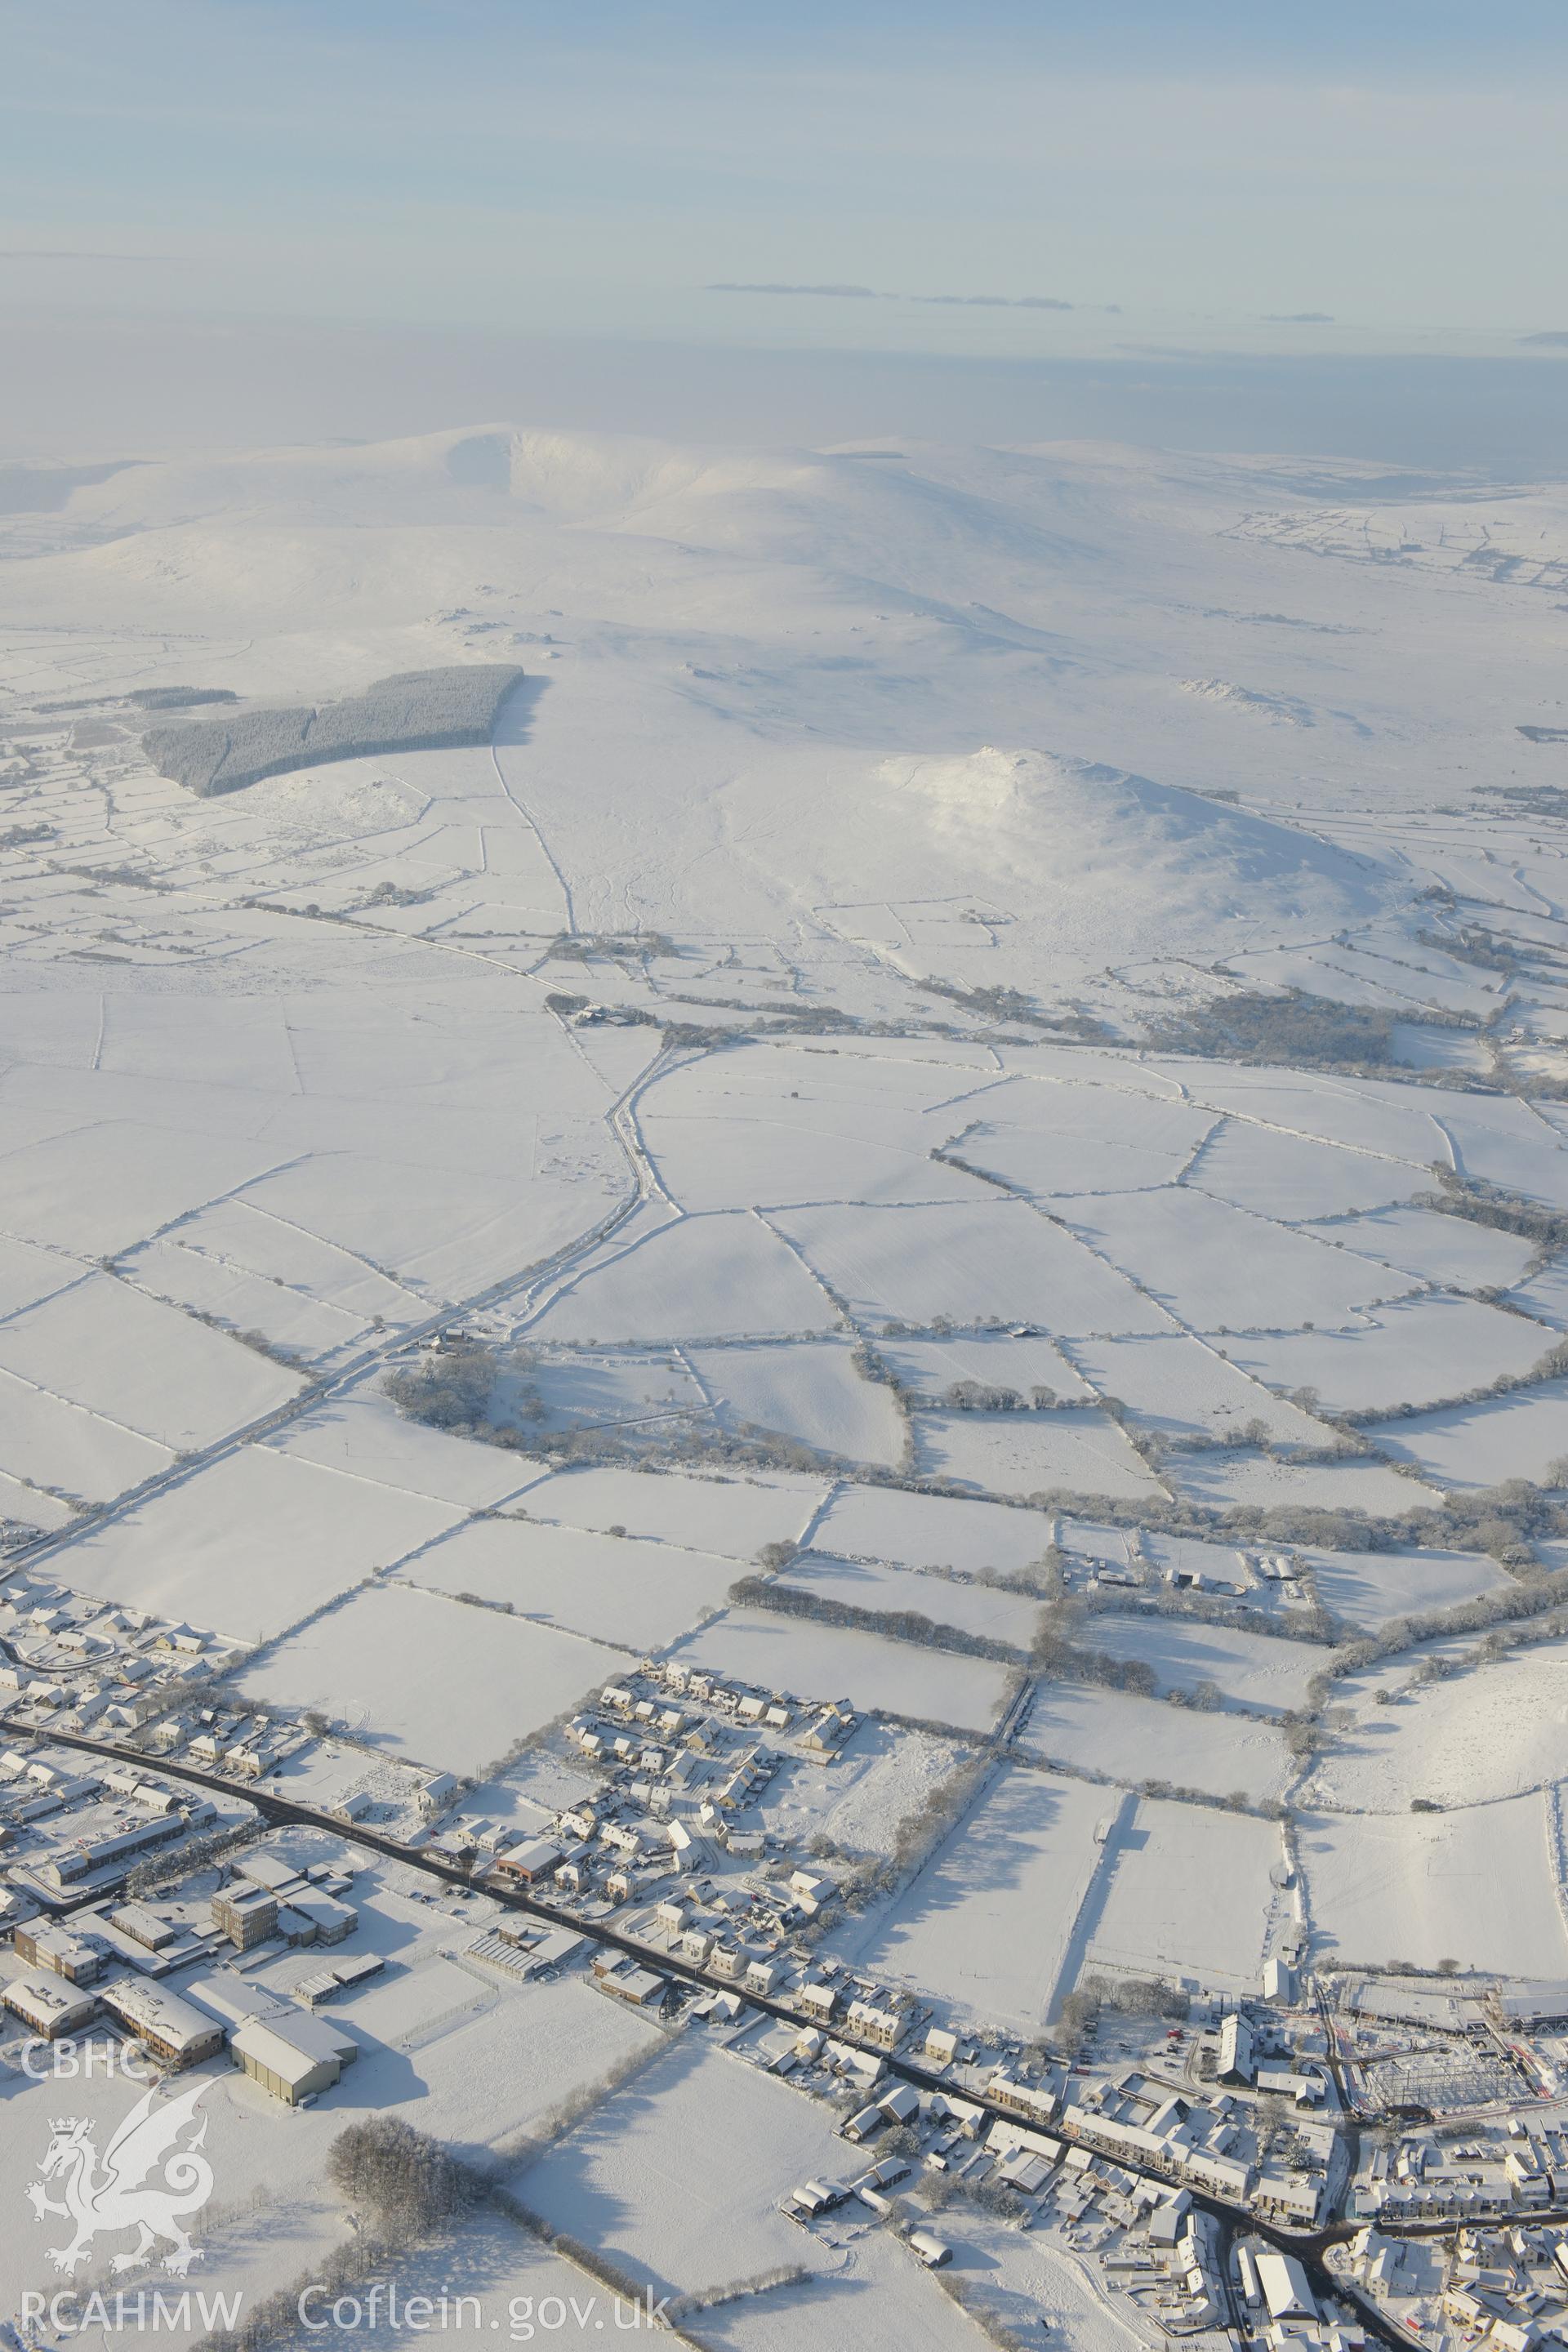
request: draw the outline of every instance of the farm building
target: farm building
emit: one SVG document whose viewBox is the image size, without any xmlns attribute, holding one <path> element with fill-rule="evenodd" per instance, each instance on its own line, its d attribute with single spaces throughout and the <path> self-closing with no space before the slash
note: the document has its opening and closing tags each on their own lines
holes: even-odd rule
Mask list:
<svg viewBox="0 0 1568 2352">
<path fill-rule="evenodd" d="M 244 2072 L 275 2097 L 293 2106 L 335 2085 L 344 2066 L 359 2055 L 359 2045 L 352 2035 L 319 2018 L 300 2012 L 249 2020 L 232 2034 L 230 2047 Z"/>
</svg>

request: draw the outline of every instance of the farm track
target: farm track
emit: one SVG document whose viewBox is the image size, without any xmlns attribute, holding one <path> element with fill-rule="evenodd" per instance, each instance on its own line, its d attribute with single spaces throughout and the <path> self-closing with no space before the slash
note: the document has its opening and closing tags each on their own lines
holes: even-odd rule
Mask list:
<svg viewBox="0 0 1568 2352">
<path fill-rule="evenodd" d="M 169 1490 L 287 1427 L 445 1328 L 531 1286 L 536 1289 L 567 1275 L 620 1229 L 649 1198 L 661 1195 L 657 1176 L 642 1147 L 634 1112 L 637 1097 L 675 1065 L 663 1051 L 605 1115 L 632 1179 L 630 1191 L 604 1216 L 558 1251 L 458 1301 L 363 1349 L 327 1379 L 310 1382 L 284 1404 L 176 1461 L 73 1526 L 43 1536 L 5 1554 L 7 1561 L 29 1567 L 57 1557 Z"/>
</svg>

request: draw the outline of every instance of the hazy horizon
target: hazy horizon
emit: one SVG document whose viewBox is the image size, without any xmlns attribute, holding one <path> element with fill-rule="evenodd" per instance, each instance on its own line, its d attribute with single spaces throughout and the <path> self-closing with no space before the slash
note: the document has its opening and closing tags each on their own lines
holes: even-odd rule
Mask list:
<svg viewBox="0 0 1568 2352">
<path fill-rule="evenodd" d="M 1505 478 L 1556 477 L 1568 464 L 1562 401 L 1568 358 L 1297 357 L 1228 352 L 1033 360 L 711 346 L 273 320 L 31 314 L 4 320 L 10 375 L 0 419 L 0 463 L 77 464 L 315 440 L 388 438 L 489 422 L 723 444 L 841 442 L 858 437 L 1004 443 L 1101 440 L 1209 454 L 1306 456 Z"/>
<path fill-rule="evenodd" d="M 289 0 L 150 0 L 132 14 L 68 0 L 41 16 L 10 4 L 0 184 L 0 315 L 10 322 L 0 446 L 14 456 L 42 447 L 378 432 L 458 422 L 501 404 L 539 420 L 668 432 L 670 383 L 689 393 L 693 430 L 745 436 L 929 430 L 984 438 L 1081 434 L 1100 389 L 1115 436 L 1200 447 L 1349 449 L 1384 460 L 1533 467 L 1556 461 L 1546 421 L 1568 340 L 1568 286 L 1543 226 L 1568 195 L 1562 124 L 1568 25 L 1532 0 L 1490 11 L 1391 0 L 1372 13 L 1333 0 L 1306 19 L 1209 0 L 1179 13 L 1123 0 L 1092 13 L 985 0 L 958 25 L 927 0 L 832 9 L 808 0 L 784 21 L 609 0 L 587 31 L 491 0 L 345 0 L 328 13 Z M 303 384 L 255 398 L 246 375 L 291 365 L 329 378 L 313 406 Z M 374 351 L 353 404 L 355 340 Z"/>
</svg>

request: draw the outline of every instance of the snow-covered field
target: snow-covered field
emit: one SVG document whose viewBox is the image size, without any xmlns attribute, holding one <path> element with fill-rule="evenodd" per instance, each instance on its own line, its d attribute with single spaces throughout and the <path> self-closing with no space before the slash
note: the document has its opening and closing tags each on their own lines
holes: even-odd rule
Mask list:
<svg viewBox="0 0 1568 2352">
<path fill-rule="evenodd" d="M 1302 1553 L 1321 1602 L 1336 1615 L 1373 1631 L 1409 1612 L 1426 1612 L 1453 1608 L 1486 1593 L 1509 1590 L 1508 1576 L 1488 1554 L 1410 1550 L 1406 1551 L 1328 1552 L 1307 1548 Z"/>
<path fill-rule="evenodd" d="M 1141 1661 L 1152 1669 L 1159 1690 L 1195 1691 L 1205 1684 L 1214 1685 L 1221 1703 L 1273 1714 L 1289 1713 L 1301 1705 L 1310 1678 L 1323 1671 L 1331 1653 L 1319 1644 L 1304 1641 L 1275 1639 L 1223 1624 L 1174 1616 L 1122 1617 L 1105 1613 L 1090 1620 L 1083 1636 L 1087 1643 L 1121 1659 Z"/>
<path fill-rule="evenodd" d="M 1408 1811 L 1414 1799 L 1426 1799 L 1448 1807 L 1482 1805 L 1563 1779 L 1564 1725 L 1568 1722 L 1568 1644 L 1549 1642 L 1461 1672 L 1455 1644 L 1442 1644 L 1438 1655 L 1450 1665 L 1452 1679 L 1424 1681 L 1415 1673 L 1426 1658 L 1390 1661 L 1336 1685 L 1335 1706 L 1350 1718 L 1328 1741 L 1303 1791 L 1308 1801 L 1350 1812 L 1395 1813 Z"/>
<path fill-rule="evenodd" d="M 910 2251 L 879 2231 L 844 2250 L 836 2269 L 763 2295 L 746 2297 L 701 2315 L 702 2339 L 721 2352 L 791 2352 L 805 2342 L 816 2352 L 975 2352 L 977 2326 Z"/>
<path fill-rule="evenodd" d="M 340 1390 L 329 1400 L 312 1406 L 265 1441 L 269 1450 L 347 1475 L 362 1483 L 433 1499 L 464 1510 L 490 1508 L 536 1486 L 543 1475 L 542 1465 L 511 1453 L 479 1446 L 403 1417 L 381 1391 L 379 1378 L 367 1378 Z"/>
<path fill-rule="evenodd" d="M 107 1275 L 91 1275 L 0 1325 L 0 1369 L 47 1401 L 64 1396 L 113 1424 L 174 1451 L 196 1450 L 290 1401 L 302 1386 L 299 1374 Z M 26 1460 L 9 1465 L 28 1471 Z"/>
<path fill-rule="evenodd" d="M 904 1452 L 904 1427 L 889 1388 L 867 1379 L 857 1370 L 850 1348 L 842 1341 L 762 1348 L 691 1349 L 687 1359 L 722 1423 L 739 1428 L 753 1425 L 791 1437 L 824 1453 L 889 1467 L 898 1465 Z"/>
<path fill-rule="evenodd" d="M 443 1769 L 476 1775 L 499 1759 L 515 1744 L 579 1702 L 623 1665 L 626 1654 L 547 1626 L 396 1583 L 369 1586 L 270 1648 L 241 1675 L 239 1686 L 249 1696 L 287 1708 L 320 1707 L 375 1745 Z"/>
<path fill-rule="evenodd" d="M 911 1570 L 868 1561 L 848 1561 L 816 1551 L 788 1566 L 786 1582 L 865 1610 L 919 1612 L 942 1624 L 1027 1649 L 1039 1625 L 1040 1603 L 1027 1596 L 951 1576 Z"/>
<path fill-rule="evenodd" d="M 1161 1486 L 1110 1416 L 1089 1412 L 919 1412 L 912 1419 L 916 1468 L 924 1475 L 948 1480 L 977 1492 L 1025 1496 L 1058 1489 L 1125 1500 L 1158 1496 Z"/>
<path fill-rule="evenodd" d="M 770 1832 L 806 1844 L 820 1832 L 850 1852 L 882 1857 L 894 1850 L 901 1828 L 974 1750 L 962 1739 L 882 1722 L 862 1731 L 828 1772 L 813 1764 L 789 1763 L 763 1794 L 758 1814 Z"/>
<path fill-rule="evenodd" d="M 1170 1336 L 1153 1339 L 1130 1339 L 1100 1342 L 1079 1340 L 1070 1346 L 1074 1363 L 1100 1394 L 1120 1401 L 1139 1423 L 1173 1439 L 1210 1436 L 1239 1440 L 1254 1422 L 1261 1422 L 1271 1443 L 1321 1445 L 1329 1438 L 1321 1423 L 1247 1377 L 1209 1342 L 1193 1336 Z"/>
<path fill-rule="evenodd" d="M 798 2092 L 719 2052 L 688 2044 L 671 2050 L 510 2184 L 530 2208 L 553 2227 L 602 2248 L 661 2292 L 695 2292 L 799 2262 L 810 2242 L 775 2209 L 796 2181 L 832 2169 L 841 2151 L 823 2108 Z"/>
<path fill-rule="evenodd" d="M 973 1731 L 991 1729 L 1008 1694 L 1011 1669 L 987 1659 L 961 1655 L 868 1632 L 742 1607 L 726 1610 L 675 1647 L 683 1663 L 697 1661 L 763 1689 L 823 1702 L 847 1697 L 857 1710 L 877 1710 Z"/>
<path fill-rule="evenodd" d="M 1430 1969 L 1447 1958 L 1466 1968 L 1495 1969 L 1527 1977 L 1561 1977 L 1568 1968 L 1568 1940 L 1549 1856 L 1543 1800 L 1532 1794 L 1439 1815 L 1306 1815 L 1300 1826 L 1300 1845 L 1315 1933 L 1335 1959 L 1373 1966 L 1399 1958 Z"/>
<path fill-rule="evenodd" d="M 1052 1522 L 1031 1511 L 998 1507 L 994 1504 L 910 1494 L 891 1489 L 847 1486 L 837 1491 L 814 1531 L 816 1547 L 855 1559 L 878 1559 L 915 1568 L 952 1568 L 969 1573 L 1016 1573 L 1039 1562 L 1051 1538 Z"/>
<path fill-rule="evenodd" d="M 1568 1484 L 1568 1382 L 1558 1379 L 1520 1392 L 1406 1419 L 1381 1433 L 1381 1444 L 1396 1458 L 1413 1463 L 1436 1485 L 1443 1488 L 1494 1486 L 1512 1478 L 1526 1478 L 1543 1487 Z"/>
<path fill-rule="evenodd" d="M 750 1560 L 764 1544 L 798 1539 L 814 1518 L 827 1489 L 806 1479 L 774 1479 L 719 1474 L 696 1476 L 611 1466 L 565 1470 L 528 1486 L 521 1507 L 530 1517 L 603 1532 L 623 1525 L 627 1534 Z"/>
<path fill-rule="evenodd" d="M 1364 1256 L 1379 1259 L 1420 1277 L 1463 1290 L 1509 1286 L 1528 1265 L 1533 1254 L 1531 1243 L 1515 1234 L 1471 1223 L 1458 1215 L 1441 1215 L 1424 1206 L 1386 1209 L 1322 1228 L 1323 1237 L 1342 1239 Z"/>
<path fill-rule="evenodd" d="M 458 1523 L 462 1512 L 450 1504 L 393 1488 L 257 1444 L 226 1456 L 200 1474 L 194 1474 L 75 1544 L 62 1565 L 73 1585 L 110 1599 L 218 1630 L 249 1643 L 268 1640 Z"/>
<path fill-rule="evenodd" d="M 1100 1840 L 1120 1819 L 1125 1801 L 1118 1791 L 1037 1770 L 1008 1769 L 989 1787 L 982 1801 L 889 1910 L 873 1937 L 851 1930 L 856 1957 L 900 1981 L 931 1992 L 973 2019 L 991 2018 L 1026 2037 L 1037 2034 L 1046 2022 L 1073 1951 L 1075 1935 L 1101 1854 Z"/>
<path fill-rule="evenodd" d="M 1206 1980 L 1239 1990 L 1255 1989 L 1260 1977 L 1267 1923 L 1274 1892 L 1269 1874 L 1282 1861 L 1279 1832 L 1272 1822 L 1216 1808 L 1144 1799 L 1108 1845 L 1105 1866 L 1088 1922 L 1087 1960 L 1158 1978 L 1186 1965 Z"/>
<path fill-rule="evenodd" d="M 574 1284 L 531 1326 L 534 1338 L 578 1342 L 792 1335 L 830 1329 L 837 1320 L 830 1299 L 784 1244 L 757 1219 L 734 1212 L 685 1218 L 650 1234 Z"/>
<path fill-rule="evenodd" d="M 1396 1519 L 1411 1510 L 1440 1507 L 1440 1493 L 1417 1476 L 1405 1476 L 1384 1461 L 1349 1456 L 1335 1462 L 1300 1464 L 1275 1456 L 1222 1453 L 1176 1457 L 1167 1470 L 1173 1486 L 1194 1501 L 1222 1512 L 1234 1507 L 1354 1511 L 1363 1515 Z"/>
<path fill-rule="evenodd" d="M 1432 1189 L 1428 1171 L 1382 1154 L 1358 1151 L 1242 1121 L 1226 1121 L 1204 1142 L 1189 1171 L 1189 1181 L 1200 1190 L 1237 1207 L 1289 1223 L 1379 1210 Z M 1360 1226 L 1353 1245 L 1361 1244 L 1367 1229 Z"/>
<path fill-rule="evenodd" d="M 1483 1388 L 1500 1376 L 1518 1377 L 1537 1368 L 1553 1339 L 1541 1326 L 1483 1302 L 1439 1297 L 1383 1307 L 1366 1322 L 1351 1328 L 1235 1339 L 1229 1350 L 1240 1367 L 1266 1382 L 1291 1390 L 1310 1388 L 1331 1409 L 1352 1411 L 1402 1404 L 1419 1406 Z"/>
<path fill-rule="evenodd" d="M 1100 1775 L 1128 1787 L 1153 1780 L 1221 1797 L 1243 1790 L 1250 1801 L 1279 1797 L 1296 1769 L 1279 1734 L 1269 1726 L 1226 1712 L 1174 1707 L 1156 1700 L 1086 1685 L 1054 1683 L 1044 1685 L 1035 1699 L 1022 1738 L 1025 1745 L 1042 1759 Z"/>
<path fill-rule="evenodd" d="M 1163 1311 L 1066 1234 L 1021 1202 L 983 1200 L 974 1205 L 819 1207 L 776 1213 L 770 1223 L 797 1245 L 805 1262 L 844 1299 L 854 1316 L 877 1328 L 895 1318 L 927 1325 L 941 1316 L 964 1323 L 994 1317 L 1030 1319 L 1055 1336 L 1158 1331 L 1173 1328 Z"/>
<path fill-rule="evenodd" d="M 1209 1198 L 1194 1188 L 1168 1186 L 1157 1192 L 1065 1201 L 1060 1211 L 1073 1231 L 1110 1263 L 1134 1277 L 1146 1296 L 1172 1311 L 1185 1327 L 1211 1332 L 1295 1329 L 1311 1319 L 1332 1326 L 1373 1301 L 1399 1297 L 1415 1287 L 1414 1279 L 1359 1257 L 1352 1249 L 1336 1250 L 1271 1218 Z"/>
<path fill-rule="evenodd" d="M 641 1538 L 619 1538 L 499 1517 L 468 1522 L 445 1540 L 430 1545 L 399 1572 L 399 1579 L 434 1591 L 477 1598 L 530 1617 L 626 1647 L 655 1650 L 673 1640 L 709 1610 L 719 1607 L 736 1575 L 733 1562 Z"/>
<path fill-rule="evenodd" d="M 1061 1399 L 1089 1401 L 1093 1392 L 1060 1349 L 1043 1335 L 1015 1338 L 1004 1333 L 983 1333 L 934 1339 L 882 1339 L 879 1352 L 902 1387 L 924 1406 L 938 1407 L 953 1386 L 971 1382 L 984 1390 L 1010 1389 L 1020 1400 L 1030 1401 L 1037 1389 L 1046 1388 Z"/>
</svg>

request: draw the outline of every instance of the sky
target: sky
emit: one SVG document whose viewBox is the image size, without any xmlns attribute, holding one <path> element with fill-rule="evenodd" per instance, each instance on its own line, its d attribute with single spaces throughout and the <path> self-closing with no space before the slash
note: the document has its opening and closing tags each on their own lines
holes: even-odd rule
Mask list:
<svg viewBox="0 0 1568 2352">
<path fill-rule="evenodd" d="M 1567 13 L 1557 0 L 791 0 L 788 7 L 605 0 L 0 0 L 0 308 L 26 355 L 78 329 L 165 320 L 182 337 L 272 321 L 320 331 L 902 359 L 987 367 L 1105 362 L 1128 373 L 1205 361 L 1568 360 Z"/>
</svg>

